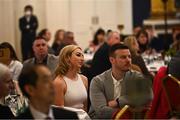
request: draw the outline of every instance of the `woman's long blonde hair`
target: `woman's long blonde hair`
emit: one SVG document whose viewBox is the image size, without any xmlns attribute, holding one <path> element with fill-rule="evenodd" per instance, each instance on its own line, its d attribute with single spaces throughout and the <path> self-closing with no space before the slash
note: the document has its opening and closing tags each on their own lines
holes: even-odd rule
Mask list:
<svg viewBox="0 0 180 120">
<path fill-rule="evenodd" d="M 55 76 L 61 75 L 59 76 L 65 75 L 68 71 L 70 67 L 71 63 L 70 62 L 70 58 L 72 55 L 73 51 L 75 51 L 77 49 L 81 49 L 82 50 L 79 46 L 75 45 L 69 45 L 65 46 L 60 52 L 59 57 L 59 63 L 55 71 Z"/>
<path fill-rule="evenodd" d="M 124 43 L 127 47 L 128 45 L 129 51 L 130 49 L 131 54 L 135 54 L 138 55 L 138 50 L 135 48 L 134 48 L 133 44 L 134 46 L 135 42 L 138 44 L 135 36 L 129 36 L 125 38 Z"/>
</svg>

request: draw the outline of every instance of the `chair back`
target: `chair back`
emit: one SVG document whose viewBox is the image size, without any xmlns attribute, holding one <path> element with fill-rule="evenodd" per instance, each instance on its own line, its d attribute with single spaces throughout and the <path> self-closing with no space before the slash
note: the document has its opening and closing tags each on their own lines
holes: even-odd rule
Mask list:
<svg viewBox="0 0 180 120">
<path fill-rule="evenodd" d="M 129 110 L 129 105 L 125 105 L 125 106 L 117 111 L 113 114 L 112 119 L 116 120 L 119 119 L 128 119 L 132 118 L 132 114 Z"/>
<path fill-rule="evenodd" d="M 169 73 L 163 80 L 163 85 L 166 93 L 167 101 L 168 99 L 168 104 L 170 109 L 171 115 L 173 115 L 180 112 L 180 80 L 179 80 L 171 75 Z"/>
</svg>

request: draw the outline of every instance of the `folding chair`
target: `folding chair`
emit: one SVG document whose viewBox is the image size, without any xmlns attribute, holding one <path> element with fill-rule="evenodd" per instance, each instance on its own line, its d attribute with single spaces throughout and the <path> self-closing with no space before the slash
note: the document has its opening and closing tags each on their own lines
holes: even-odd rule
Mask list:
<svg viewBox="0 0 180 120">
<path fill-rule="evenodd" d="M 116 120 L 119 119 L 130 119 L 131 118 L 131 114 L 129 110 L 128 111 L 129 105 L 125 105 L 122 109 L 120 109 L 114 113 L 112 119 Z"/>
<path fill-rule="evenodd" d="M 168 103 L 168 105 L 170 110 L 170 114 L 171 118 L 173 116 L 180 116 L 180 80 L 179 80 L 171 75 L 169 73 L 163 80 L 163 85 L 166 95 Z"/>
</svg>

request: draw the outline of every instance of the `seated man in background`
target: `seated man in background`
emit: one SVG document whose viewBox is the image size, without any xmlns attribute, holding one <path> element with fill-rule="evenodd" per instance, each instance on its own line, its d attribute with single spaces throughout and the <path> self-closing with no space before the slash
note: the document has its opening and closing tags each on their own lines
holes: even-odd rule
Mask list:
<svg viewBox="0 0 180 120">
<path fill-rule="evenodd" d="M 110 119 L 115 111 L 120 108 L 128 104 L 131 108 L 136 109 L 142 109 L 146 107 L 151 101 L 152 100 L 152 96 L 151 81 L 147 79 L 144 78 L 142 74 L 134 71 L 130 70 L 131 66 L 131 55 L 129 50 L 128 47 L 122 44 L 115 44 L 110 48 L 109 55 L 109 59 L 111 63 L 112 67 L 112 68 L 93 78 L 91 82 L 90 89 L 90 93 L 91 107 L 89 113 L 90 117 L 95 118 L 101 118 Z"/>
<path fill-rule="evenodd" d="M 14 117 L 13 113 L 12 112 L 8 106 L 5 106 L 5 98 L 9 93 L 11 89 L 13 86 L 13 82 L 11 76 L 10 71 L 8 67 L 0 63 L 0 119 L 10 119 Z"/>
<path fill-rule="evenodd" d="M 58 57 L 51 54 L 48 54 L 48 47 L 47 43 L 44 38 L 40 37 L 37 37 L 33 43 L 33 45 L 34 57 L 27 60 L 23 63 L 23 65 L 24 67 L 30 64 L 43 64 L 49 68 L 52 73 L 54 73 L 56 67 L 58 63 Z"/>
<path fill-rule="evenodd" d="M 117 43 L 120 43 L 121 42 L 119 33 L 115 31 L 114 31 L 107 36 L 107 41 L 102 45 L 101 46 L 96 52 L 93 58 L 91 65 L 91 71 L 90 69 L 91 74 L 89 79 L 91 80 L 94 76 L 98 75 L 107 70 L 111 68 L 111 64 L 109 60 L 108 53 L 108 51 L 110 47 L 111 46 Z"/>
<path fill-rule="evenodd" d="M 31 65 L 33 66 L 29 66 L 25 69 L 23 69 L 19 77 L 19 85 L 22 92 L 29 100 L 29 107 L 22 113 L 16 118 L 19 119 L 78 119 L 76 113 L 62 109 L 62 108 L 55 107 L 51 107 L 52 103 L 53 105 L 55 94 L 54 88 L 53 86 L 52 75 L 48 68 L 43 65 Z"/>
</svg>

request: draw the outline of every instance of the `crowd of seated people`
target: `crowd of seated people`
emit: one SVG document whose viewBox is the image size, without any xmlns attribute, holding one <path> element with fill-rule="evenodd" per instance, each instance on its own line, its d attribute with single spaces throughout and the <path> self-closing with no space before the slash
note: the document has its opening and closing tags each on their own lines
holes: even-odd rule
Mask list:
<svg viewBox="0 0 180 120">
<path fill-rule="evenodd" d="M 173 37 L 174 41 L 170 47 L 176 50 L 169 62 L 168 66 L 162 66 L 161 69 L 152 75 L 142 57 L 143 54 L 151 54 L 152 50 L 157 53 L 163 51 L 153 46 L 155 41 L 160 38 L 154 36 L 151 28 L 138 28 L 137 31 L 132 35 L 128 35 L 122 41 L 119 33 L 110 29 L 107 33 L 101 28 L 95 32 L 93 41 L 90 44 L 88 49 L 93 48 L 94 55 L 89 67 L 88 67 L 85 75 L 81 67 L 85 64 L 84 55 L 89 52 L 87 51 L 83 54 L 83 49 L 78 45 L 74 39 L 75 36 L 73 32 L 61 29 L 57 30 L 52 47 L 47 44 L 51 38 L 51 34 L 48 29 L 42 29 L 35 39 L 32 46 L 34 56 L 28 59 L 22 63 L 17 57 L 14 49 L 9 43 L 5 42 L 0 44 L 0 52 L 8 51 L 5 59 L 4 54 L 1 54 L 0 59 L 0 86 L 5 89 L 0 90 L 0 118 L 15 119 L 62 119 L 75 119 L 80 118 L 77 111 L 82 110 L 93 119 L 97 119 L 101 118 L 106 119 L 111 119 L 114 114 L 126 105 L 128 105 L 132 114 L 129 118 L 144 118 L 146 113 L 149 119 L 158 118 L 170 118 L 169 109 L 165 109 L 163 100 L 166 96 L 162 92 L 163 89 L 161 81 L 165 75 L 170 74 L 177 78 L 179 81 L 180 77 L 179 71 L 180 55 L 179 33 L 177 31 Z M 16 91 L 15 95 L 20 95 L 23 99 L 22 103 L 27 103 L 21 106 L 23 109 L 22 111 L 18 109 L 14 113 L 12 105 L 8 104 L 8 95 L 12 95 L 12 91 Z M 157 110 L 164 112 L 164 116 L 159 117 L 160 112 L 154 112 Z M 48 51 L 51 49 L 55 52 L 53 53 Z M 166 68 L 162 75 L 163 68 Z M 138 69 L 134 69 L 134 64 Z M 161 104 L 157 102 L 161 100 Z M 70 109 L 66 108 L 73 108 L 76 110 Z"/>
</svg>

